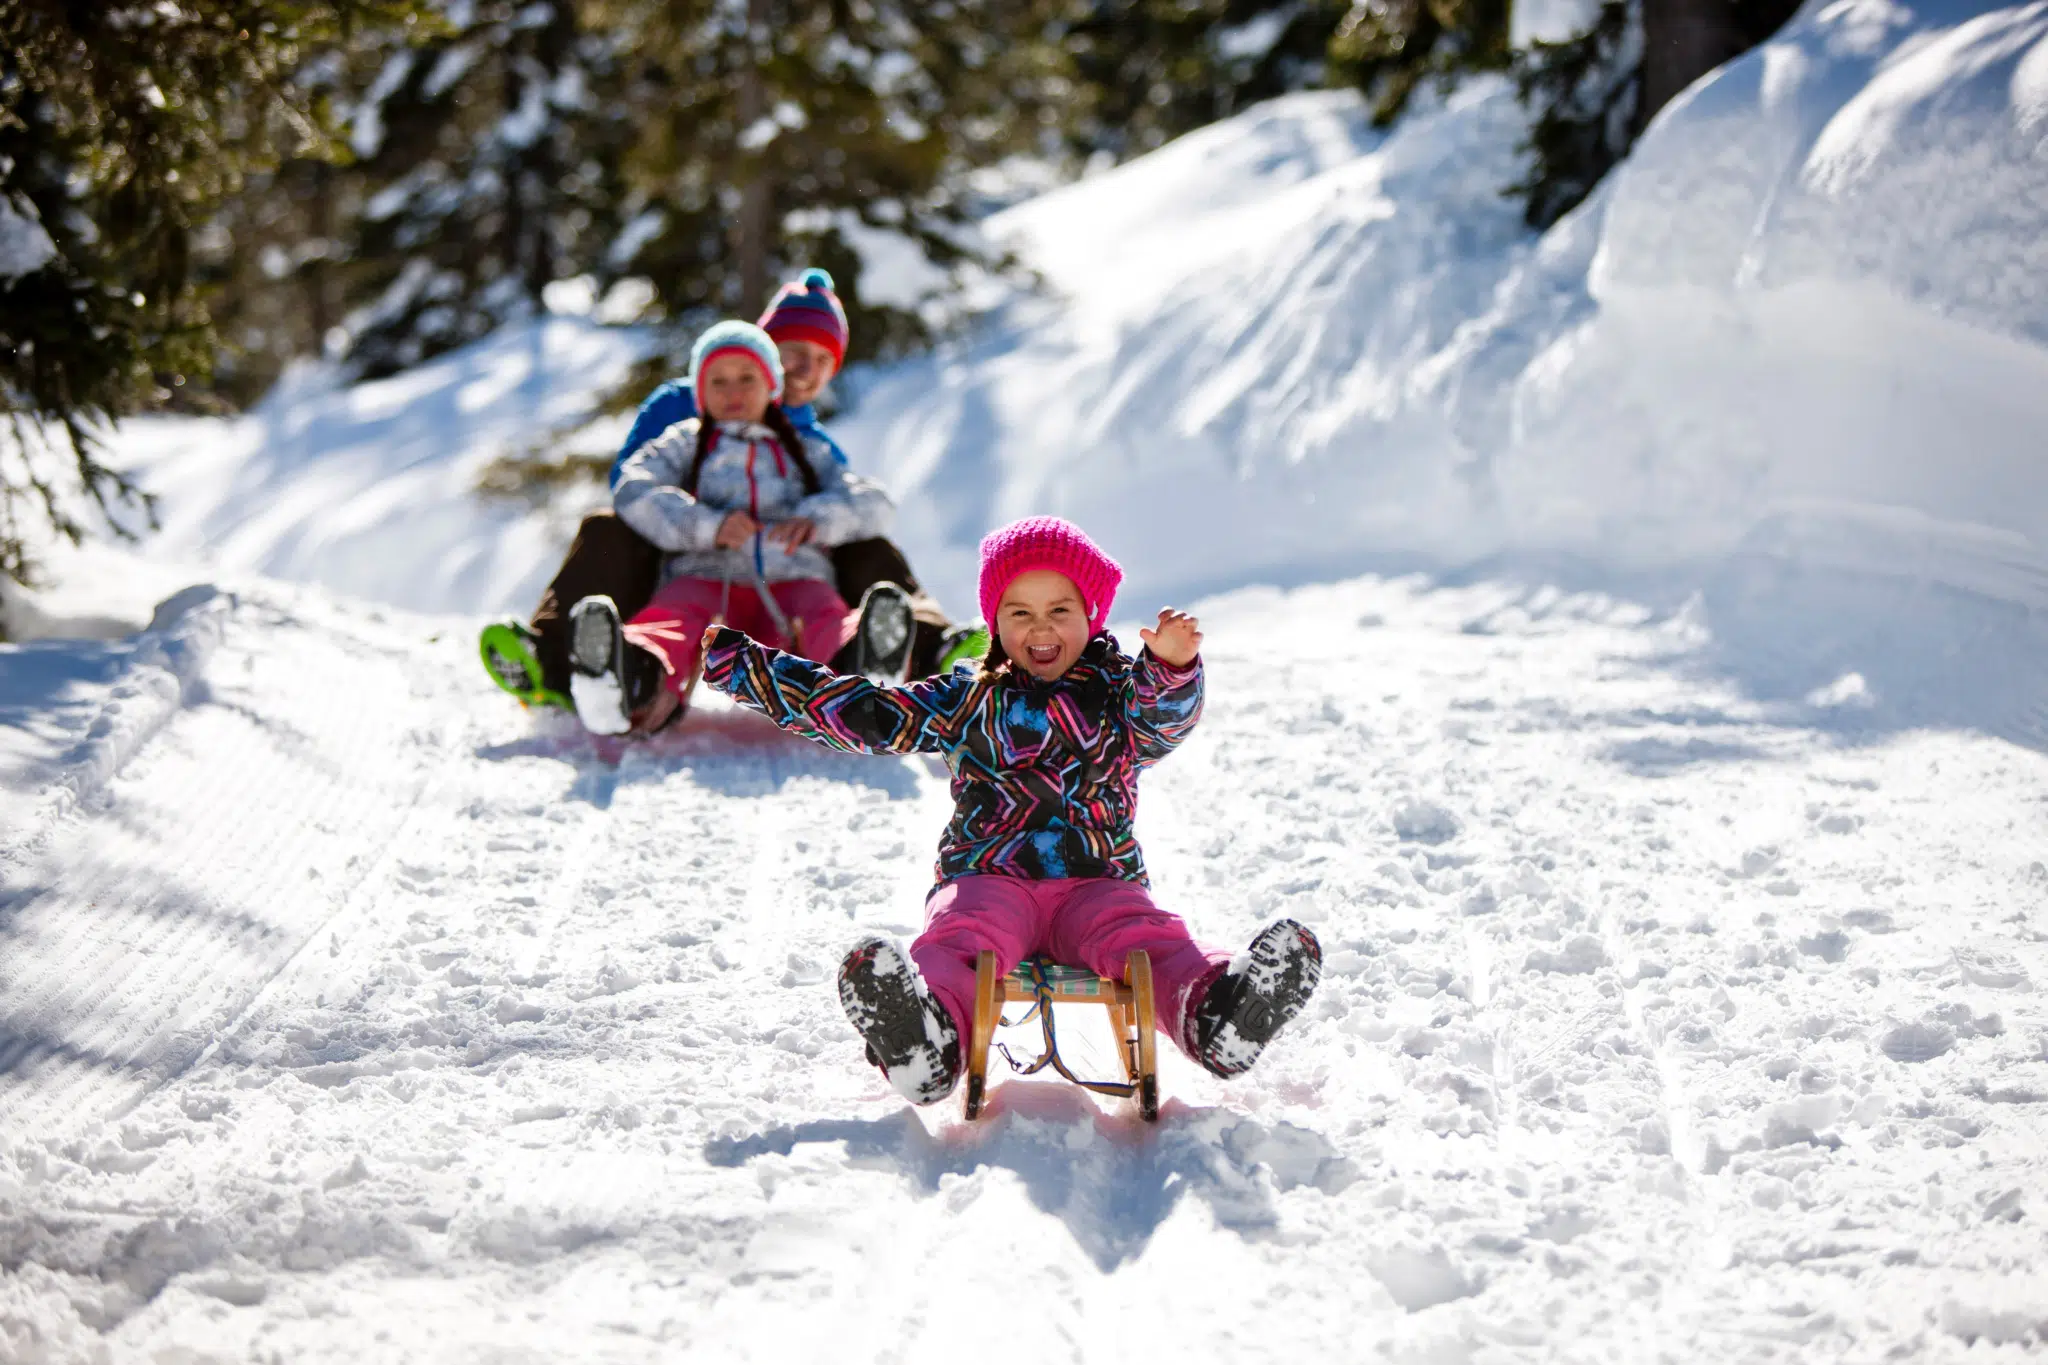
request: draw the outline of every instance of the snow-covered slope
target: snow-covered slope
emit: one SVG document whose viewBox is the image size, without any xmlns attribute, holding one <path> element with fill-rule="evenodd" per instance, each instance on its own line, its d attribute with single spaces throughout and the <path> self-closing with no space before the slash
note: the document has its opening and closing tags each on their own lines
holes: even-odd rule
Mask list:
<svg viewBox="0 0 2048 1365">
<path fill-rule="evenodd" d="M 597 399 L 620 380 L 648 343 L 644 334 L 569 316 L 510 326 L 459 352 L 385 380 L 344 388 L 319 366 L 295 371 L 250 414 L 233 420 L 148 419 L 127 423 L 116 438 L 120 456 L 161 499 L 163 530 L 148 541 L 154 557 L 195 562 L 216 570 L 320 583 L 345 593 L 422 610 L 487 610 L 532 603 L 551 574 L 577 514 L 603 497 L 601 487 L 570 489 L 556 504 L 536 508 L 521 499 L 481 497 L 478 481 L 493 460 L 549 452 L 563 431 L 604 447 L 622 439 L 628 417 L 586 428 Z"/>
<path fill-rule="evenodd" d="M 987 1122 L 906 1108 L 863 1063 L 829 988 L 831 964 L 858 933 L 914 930 L 946 801 L 942 776 L 920 762 L 834 757 L 711 704 L 689 729 L 613 761 L 478 691 L 467 622 L 411 617 L 260 583 L 189 594 L 137 645 L 35 645 L 78 704 L 49 714 L 41 789 L 70 793 L 63 811 L 8 802 L 0 892 L 0 1357 L 13 1365 L 113 1361 L 949 1361 L 995 1338 L 1059 1360 L 2026 1360 L 2048 1336 L 2039 1193 L 2048 1177 L 2048 757 L 1967 731 L 1873 728 L 1857 680 L 1765 704 L 1724 680 L 1727 650 L 1697 623 L 1604 594 L 1366 579 L 1287 593 L 1252 589 L 1204 604 L 1213 703 L 1195 739 L 1147 778 L 1141 827 L 1163 900 L 1223 944 L 1286 912 L 1323 936 L 1328 973 L 1310 1015 L 1247 1080 L 1222 1085 L 1171 1056 L 1158 1128 L 1056 1081 L 999 1081 Z"/>
<path fill-rule="evenodd" d="M 989 224 L 1050 286 L 938 355 L 851 380 L 858 405 L 834 424 L 859 465 L 895 486 L 912 560 L 952 603 L 968 603 L 974 541 L 1006 517 L 1046 509 L 1073 514 L 1120 550 L 1141 594 L 1318 578 L 1388 563 L 1440 566 L 1497 554 L 1565 551 L 1608 565 L 1718 560 L 1732 551 L 1921 576 L 2040 608 L 2048 599 L 2048 494 L 2037 439 L 2048 418 L 2048 46 L 2039 6 L 1844 0 L 1812 5 L 1775 40 L 1711 76 L 1665 111 L 1600 196 L 1539 240 L 1501 190 L 1518 179 L 1522 114 L 1504 84 L 1482 80 L 1379 134 L 1350 93 L 1301 94 L 1260 106 L 1124 167 L 1024 203 Z M 120 448 L 166 500 L 165 552 L 328 586 L 418 609 L 504 610 L 529 607 L 591 489 L 539 511 L 475 496 L 476 475 L 492 458 L 543 443 L 623 370 L 639 339 L 573 318 L 519 327 L 405 376 L 341 392 L 304 377 L 238 423 L 137 423 Z"/>
<path fill-rule="evenodd" d="M 1538 242 L 1523 232 L 1501 188 L 1517 179 L 1518 115 L 1506 90 L 1483 82 L 1380 139 L 1348 94 L 1308 95 L 1270 103 L 1123 169 L 1019 207 L 994 223 L 1062 294 L 1058 307 L 1016 309 L 1008 326 L 868 391 L 847 433 L 905 492 L 908 533 L 922 556 L 961 563 L 975 528 L 1027 510 L 1066 510 L 1123 538 L 1148 589 L 1302 575 L 1379 552 L 1458 560 L 1493 551 L 1568 550 L 1612 562 L 1720 556 L 1761 532 L 1778 552 L 1887 568 L 1933 561 L 2035 607 L 2048 603 L 2048 488 L 2038 437 L 2048 419 L 2048 41 L 2039 5 L 1844 3 L 1812 4 L 1778 39 L 1714 74 L 1666 111 L 1599 197 Z"/>
</svg>

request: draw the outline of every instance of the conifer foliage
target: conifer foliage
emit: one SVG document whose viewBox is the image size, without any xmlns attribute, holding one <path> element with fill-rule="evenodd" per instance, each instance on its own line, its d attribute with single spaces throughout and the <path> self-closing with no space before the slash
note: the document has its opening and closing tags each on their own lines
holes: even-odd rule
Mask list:
<svg viewBox="0 0 2048 1365">
<path fill-rule="evenodd" d="M 194 287 L 193 237 L 250 167 L 325 145 L 320 104 L 288 79 L 308 48 L 366 26 L 403 20 L 404 0 L 180 0 L 177 4 L 12 0 L 0 9 L 0 572 L 25 582 L 35 568 L 25 543 L 29 517 L 42 517 L 76 540 L 86 513 L 134 495 L 125 477 L 99 460 L 92 427 L 150 405 L 208 373 L 213 343 L 210 317 Z"/>
<path fill-rule="evenodd" d="M 354 207 L 345 257 L 356 264 L 348 281 L 347 350 L 357 376 L 380 377 L 482 336 L 506 320 L 538 308 L 548 283 L 601 263 L 603 246 L 616 231 L 618 158 L 629 120 L 607 96 L 617 44 L 585 30 L 575 0 L 463 0 L 444 5 L 427 41 L 393 46 L 349 115 Z"/>
<path fill-rule="evenodd" d="M 1431 81 L 1446 85 L 1468 72 L 1505 70 L 1512 62 L 1509 0 L 1354 0 L 1332 37 L 1330 51 L 1339 73 L 1366 92 L 1376 124 L 1388 127 L 1402 115 L 1416 90 Z"/>
<path fill-rule="evenodd" d="M 950 275 L 979 256 L 964 230 L 973 207 L 966 174 L 1016 151 L 1040 151 L 1056 130 L 1057 103 L 1067 92 L 1043 35 L 1052 6 L 1030 0 L 599 0 L 591 20 L 619 38 L 626 63 L 618 98 L 635 113 L 637 136 L 625 162 L 624 227 L 607 254 L 605 266 L 651 280 L 670 315 L 753 314 L 765 301 L 777 274 L 801 263 L 832 270 L 866 357 L 885 354 L 920 337 L 915 287 L 899 279 L 886 297 L 877 297 L 863 260 L 894 259 L 897 271 L 942 292 Z"/>
<path fill-rule="evenodd" d="M 1146 152 L 1178 135 L 1233 114 L 1255 102 L 1325 83 L 1331 39 L 1351 8 L 1349 0 L 1083 0 L 1067 8 L 1056 30 L 1059 46 L 1072 67 L 1078 98 L 1067 110 L 1070 141 L 1083 153 L 1107 153 L 1121 159 Z"/>
</svg>

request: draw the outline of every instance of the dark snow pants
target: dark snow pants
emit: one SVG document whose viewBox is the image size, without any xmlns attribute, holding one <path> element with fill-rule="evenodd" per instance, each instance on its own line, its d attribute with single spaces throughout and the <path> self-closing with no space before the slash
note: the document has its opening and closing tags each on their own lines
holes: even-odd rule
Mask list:
<svg viewBox="0 0 2048 1365">
<path fill-rule="evenodd" d="M 623 618 L 629 619 L 646 607 L 659 583 L 663 554 L 609 510 L 586 515 L 555 578 L 549 583 L 531 620 L 546 687 L 565 694 L 569 691 L 568 616 L 575 603 L 587 595 L 609 595 Z M 935 669 L 941 638 L 951 624 L 935 600 L 923 593 L 900 550 L 889 540 L 877 538 L 837 546 L 832 553 L 839 595 L 856 607 L 869 587 L 878 582 L 894 582 L 911 594 L 916 628 L 909 664 L 909 677 L 927 676 Z M 851 643 L 830 661 L 841 672 L 853 668 Z"/>
</svg>

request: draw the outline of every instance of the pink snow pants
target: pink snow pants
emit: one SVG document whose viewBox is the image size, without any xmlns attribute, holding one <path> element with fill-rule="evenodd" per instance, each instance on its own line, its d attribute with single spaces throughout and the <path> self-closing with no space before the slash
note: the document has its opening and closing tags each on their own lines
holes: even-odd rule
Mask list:
<svg viewBox="0 0 2048 1365">
<path fill-rule="evenodd" d="M 928 899 L 926 929 L 910 946 L 910 956 L 932 992 L 953 1016 L 964 1049 L 972 1029 L 977 957 L 983 949 L 995 952 L 999 973 L 1006 973 L 1034 953 L 1120 981 L 1129 951 L 1146 949 L 1153 970 L 1157 1030 L 1186 1050 L 1183 1025 L 1189 1006 L 1231 959 L 1229 953 L 1198 946 L 1179 917 L 1158 907 L 1139 883 L 1113 878 L 1031 880 L 995 875 L 975 875 L 944 884 Z"/>
<path fill-rule="evenodd" d="M 772 583 L 768 589 L 799 637 L 795 642 L 783 640 L 754 587 L 680 576 L 659 587 L 647 606 L 622 626 L 625 639 L 659 657 L 666 671 L 666 688 L 681 699 L 694 670 L 703 633 L 724 602 L 727 625 L 771 646 L 795 652 L 815 662 L 828 662 L 854 635 L 859 619 L 829 583 L 815 579 Z"/>
</svg>

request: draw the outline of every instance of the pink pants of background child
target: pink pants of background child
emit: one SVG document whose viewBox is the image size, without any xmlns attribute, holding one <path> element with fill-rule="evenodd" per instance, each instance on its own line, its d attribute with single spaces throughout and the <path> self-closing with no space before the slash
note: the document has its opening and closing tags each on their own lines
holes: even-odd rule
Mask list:
<svg viewBox="0 0 2048 1365">
<path fill-rule="evenodd" d="M 911 944 L 910 956 L 933 994 L 951 1013 L 964 1045 L 971 1036 L 977 955 L 983 950 L 994 951 L 1001 975 L 1032 954 L 1042 954 L 1061 964 L 1082 967 L 1106 978 L 1122 980 L 1127 954 L 1140 948 L 1148 952 L 1153 972 L 1157 1029 L 1184 1049 L 1183 1023 L 1192 1001 L 1227 964 L 1231 954 L 1197 945 L 1179 917 L 1158 907 L 1139 883 L 1109 878 L 1034 881 L 995 875 L 962 877 L 939 888 L 928 900 L 926 930 Z"/>
<path fill-rule="evenodd" d="M 813 579 L 771 583 L 768 589 L 799 637 L 795 642 L 782 639 L 754 587 L 683 576 L 666 583 L 623 628 L 625 639 L 657 656 L 666 668 L 666 687 L 681 699 L 694 671 L 702 635 L 723 604 L 726 624 L 757 640 L 819 662 L 829 661 L 852 637 L 859 619 L 829 583 Z"/>
</svg>

